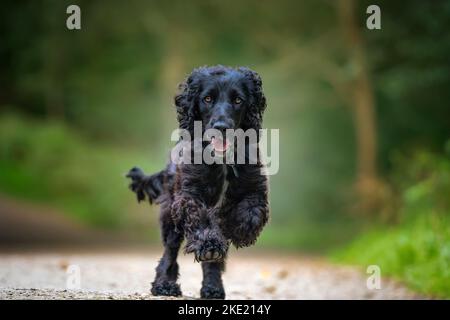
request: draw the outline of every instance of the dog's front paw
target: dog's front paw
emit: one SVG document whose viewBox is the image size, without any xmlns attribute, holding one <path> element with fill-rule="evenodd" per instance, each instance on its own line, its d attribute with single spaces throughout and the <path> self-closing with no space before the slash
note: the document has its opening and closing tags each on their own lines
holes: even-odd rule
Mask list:
<svg viewBox="0 0 450 320">
<path fill-rule="evenodd" d="M 226 256 L 228 249 L 228 244 L 226 239 L 220 234 L 210 230 L 205 230 L 202 232 L 198 232 L 194 238 L 195 239 L 188 240 L 185 249 L 185 253 L 194 253 L 196 261 L 201 262 L 222 261 Z"/>
<path fill-rule="evenodd" d="M 168 281 L 156 281 L 152 283 L 151 293 L 156 296 L 181 296 L 182 294 L 180 287 L 177 283 Z"/>
<path fill-rule="evenodd" d="M 194 253 L 195 255 L 196 260 L 200 262 L 205 262 L 220 261 L 224 259 L 226 252 L 219 244 L 208 241 Z"/>
<path fill-rule="evenodd" d="M 223 287 L 219 286 L 219 287 L 207 285 L 202 287 L 200 293 L 202 299 L 225 299 L 225 292 Z"/>
</svg>

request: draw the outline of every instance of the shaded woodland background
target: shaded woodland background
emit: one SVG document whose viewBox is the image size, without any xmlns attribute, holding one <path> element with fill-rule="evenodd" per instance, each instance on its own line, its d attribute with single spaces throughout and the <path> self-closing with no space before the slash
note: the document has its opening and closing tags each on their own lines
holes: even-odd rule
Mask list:
<svg viewBox="0 0 450 320">
<path fill-rule="evenodd" d="M 44 204 L 87 226 L 141 235 L 144 242 L 157 242 L 157 209 L 135 203 L 123 175 L 132 166 L 139 165 L 149 172 L 158 170 L 164 165 L 171 147 L 170 132 L 177 126 L 172 100 L 178 84 L 195 66 L 220 64 L 249 66 L 261 74 L 268 103 L 264 127 L 280 129 L 280 172 L 271 178 L 272 220 L 259 241 L 258 246 L 321 252 L 339 247 L 357 239 L 354 246 L 337 256 L 344 261 L 365 263 L 381 257 L 386 248 L 397 253 L 383 260 L 394 274 L 410 277 L 403 267 L 423 262 L 437 275 L 442 287 L 423 288 L 432 292 L 450 292 L 450 237 L 449 232 L 450 156 L 450 1 L 358 1 L 354 0 L 324 1 L 71 1 L 6 1 L 0 4 L 0 191 L 5 196 L 29 203 Z M 82 14 L 82 30 L 70 31 L 65 27 L 68 4 L 79 4 Z M 382 30 L 368 30 L 366 9 L 371 3 L 381 6 Z"/>
</svg>

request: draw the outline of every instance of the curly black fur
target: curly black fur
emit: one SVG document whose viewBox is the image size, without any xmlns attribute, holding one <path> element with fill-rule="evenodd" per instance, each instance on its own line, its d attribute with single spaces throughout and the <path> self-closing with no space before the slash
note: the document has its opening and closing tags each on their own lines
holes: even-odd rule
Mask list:
<svg viewBox="0 0 450 320">
<path fill-rule="evenodd" d="M 130 186 L 131 190 L 136 193 L 138 201 L 148 199 L 151 203 L 155 202 L 161 205 L 160 223 L 165 251 L 156 270 L 156 278 L 152 285 L 152 294 L 180 296 L 181 292 L 177 282 L 178 272 L 177 255 L 184 237 L 186 240 L 185 253 L 194 253 L 196 261 L 202 262 L 203 278 L 201 293 L 202 298 L 224 299 L 225 295 L 221 278 L 224 269 L 228 248 L 231 243 L 238 248 L 253 245 L 269 217 L 268 188 L 267 177 L 260 172 L 264 169 L 262 164 L 237 164 L 233 168 L 227 165 L 185 164 L 176 165 L 170 162 L 165 170 L 147 177 L 139 168 L 132 168 L 127 176 L 132 180 Z M 174 98 L 180 128 L 188 130 L 193 134 L 194 121 L 202 121 L 205 129 L 213 126 L 220 120 L 235 129 L 260 129 L 266 102 L 262 89 L 262 82 L 258 74 L 247 68 L 232 68 L 221 66 L 196 68 L 180 87 L 180 93 Z M 205 108 L 202 96 L 213 93 L 232 98 L 236 91 L 243 96 L 243 104 L 237 107 L 228 108 L 231 102 L 227 100 Z M 210 110 L 221 110 L 220 117 Z"/>
</svg>

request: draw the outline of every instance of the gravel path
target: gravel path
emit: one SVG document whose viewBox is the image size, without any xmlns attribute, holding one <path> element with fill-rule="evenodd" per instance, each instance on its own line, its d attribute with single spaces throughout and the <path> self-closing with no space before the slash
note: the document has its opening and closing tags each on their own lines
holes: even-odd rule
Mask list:
<svg viewBox="0 0 450 320">
<path fill-rule="evenodd" d="M 92 252 L 80 254 L 34 253 L 10 254 L 0 254 L 0 299 L 163 299 L 149 294 L 150 283 L 154 276 L 154 269 L 159 258 L 159 253 L 130 252 L 126 253 L 98 253 Z M 224 277 L 227 299 L 413 299 L 419 297 L 395 282 L 382 278 L 380 290 L 369 290 L 366 286 L 367 275 L 354 268 L 338 266 L 327 263 L 322 260 L 289 255 L 261 255 L 240 253 L 231 254 Z M 189 256 L 181 256 L 179 260 L 180 266 L 180 281 L 185 299 L 195 299 L 199 297 L 201 278 L 200 266 Z M 80 289 L 67 289 L 68 269 L 80 273 Z"/>
</svg>

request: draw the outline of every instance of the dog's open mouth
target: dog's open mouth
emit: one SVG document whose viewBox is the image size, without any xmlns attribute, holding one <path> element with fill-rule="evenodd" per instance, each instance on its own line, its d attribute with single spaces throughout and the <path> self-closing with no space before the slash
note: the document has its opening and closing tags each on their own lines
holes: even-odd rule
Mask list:
<svg viewBox="0 0 450 320">
<path fill-rule="evenodd" d="M 221 153 L 222 153 L 226 152 L 229 148 L 231 144 L 230 143 L 227 139 L 212 137 L 211 140 L 211 144 L 215 151 Z"/>
</svg>

